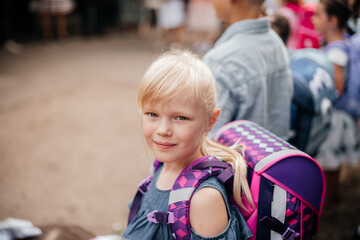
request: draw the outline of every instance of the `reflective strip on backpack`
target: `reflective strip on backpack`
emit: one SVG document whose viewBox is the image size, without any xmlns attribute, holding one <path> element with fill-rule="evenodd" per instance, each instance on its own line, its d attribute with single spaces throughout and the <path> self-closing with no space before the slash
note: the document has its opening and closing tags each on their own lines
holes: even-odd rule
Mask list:
<svg viewBox="0 0 360 240">
<path fill-rule="evenodd" d="M 294 149 L 286 149 L 288 150 L 284 150 L 273 153 L 267 156 L 262 159 L 255 165 L 254 170 L 256 172 L 263 170 L 263 168 L 267 167 L 269 163 L 270 163 L 276 160 L 277 159 L 283 159 L 282 157 L 286 155 L 290 155 L 290 156 L 299 154 L 304 155 L 304 153 L 298 150 Z"/>
<path fill-rule="evenodd" d="M 149 168 L 149 172 L 150 176 L 154 176 L 155 172 L 155 168 L 154 165 L 151 165 L 150 170 Z"/>
<path fill-rule="evenodd" d="M 195 189 L 195 187 L 186 187 L 188 188 L 183 188 L 171 191 L 170 193 L 169 200 L 169 205 L 177 202 L 184 201 L 188 201 L 190 198 Z"/>
<path fill-rule="evenodd" d="M 271 209 L 271 216 L 277 219 L 281 222 L 284 223 L 285 221 L 286 212 L 287 196 L 287 191 L 277 185 L 274 185 L 273 199 Z M 271 240 L 282 240 L 282 235 L 274 231 L 271 231 Z"/>
</svg>

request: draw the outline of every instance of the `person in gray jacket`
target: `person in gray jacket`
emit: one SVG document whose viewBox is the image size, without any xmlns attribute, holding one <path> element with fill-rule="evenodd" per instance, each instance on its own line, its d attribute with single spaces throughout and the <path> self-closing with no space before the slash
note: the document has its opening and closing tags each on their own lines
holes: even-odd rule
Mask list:
<svg viewBox="0 0 360 240">
<path fill-rule="evenodd" d="M 212 49 L 208 51 L 202 60 L 210 67 L 218 86 L 218 98 L 217 105 L 221 109 L 221 113 L 216 124 L 209 136 L 212 137 L 218 129 L 227 123 L 236 120 L 249 120 L 255 122 L 280 137 L 286 141 L 290 127 L 290 107 L 293 89 L 293 84 L 289 64 L 289 59 L 286 47 L 280 38 L 271 28 L 269 18 L 260 16 L 264 0 L 212 0 L 218 18 L 229 25 Z"/>
</svg>

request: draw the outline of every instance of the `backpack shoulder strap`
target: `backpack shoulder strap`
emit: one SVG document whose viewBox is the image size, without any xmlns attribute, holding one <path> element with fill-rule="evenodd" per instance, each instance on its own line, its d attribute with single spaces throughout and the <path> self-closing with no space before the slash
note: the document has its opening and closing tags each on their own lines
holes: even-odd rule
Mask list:
<svg viewBox="0 0 360 240">
<path fill-rule="evenodd" d="M 326 52 L 333 48 L 339 48 L 346 52 L 347 53 L 349 53 L 349 42 L 348 40 L 344 40 L 342 41 L 336 41 L 326 45 L 324 48 L 325 52 Z"/>
<path fill-rule="evenodd" d="M 180 173 L 174 184 L 169 197 L 169 213 L 173 215 L 173 222 L 170 226 L 174 239 L 179 239 L 188 240 L 191 236 L 191 228 L 189 220 L 189 208 L 191 199 L 200 183 L 211 176 L 218 176 L 218 179 L 223 182 L 227 182 L 234 175 L 231 166 L 227 163 L 220 160 L 212 156 L 204 156 L 191 164 Z"/>
<path fill-rule="evenodd" d="M 150 186 L 151 181 L 154 175 L 159 168 L 162 164 L 161 162 L 155 159 L 154 162 L 149 171 L 149 173 L 148 177 L 141 182 L 138 186 L 138 189 L 136 194 L 133 200 L 133 202 L 131 206 L 130 211 L 128 218 L 128 223 L 130 223 L 135 217 L 140 207 L 141 200 L 143 196 L 148 190 Z"/>
</svg>

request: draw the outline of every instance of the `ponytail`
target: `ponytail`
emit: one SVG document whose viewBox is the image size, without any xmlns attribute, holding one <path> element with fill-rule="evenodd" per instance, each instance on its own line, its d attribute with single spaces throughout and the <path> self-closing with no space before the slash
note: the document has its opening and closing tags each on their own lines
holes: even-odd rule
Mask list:
<svg viewBox="0 0 360 240">
<path fill-rule="evenodd" d="M 352 5 L 353 6 L 349 6 L 351 11 L 351 17 L 356 23 L 357 18 L 359 18 L 360 14 L 360 0 L 354 0 L 354 1 Z"/>
<path fill-rule="evenodd" d="M 233 193 L 236 203 L 242 208 L 247 211 L 248 211 L 244 204 L 242 200 L 243 193 L 250 204 L 254 208 L 254 204 L 251 195 L 247 179 L 247 165 L 243 157 L 244 153 L 243 145 L 235 144 L 230 147 L 225 146 L 219 143 L 217 143 L 210 139 L 206 138 L 203 143 L 202 147 L 202 151 L 203 155 L 211 155 L 216 157 L 226 162 L 232 166 L 234 173 L 234 178 Z"/>
</svg>

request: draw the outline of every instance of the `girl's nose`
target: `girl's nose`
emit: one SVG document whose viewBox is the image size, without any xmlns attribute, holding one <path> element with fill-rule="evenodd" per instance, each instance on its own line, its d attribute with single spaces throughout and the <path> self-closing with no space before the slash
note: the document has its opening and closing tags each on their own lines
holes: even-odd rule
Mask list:
<svg viewBox="0 0 360 240">
<path fill-rule="evenodd" d="M 157 129 L 157 134 L 161 136 L 170 136 L 172 133 L 170 120 L 169 122 L 167 119 L 163 119 L 160 123 Z"/>
</svg>

